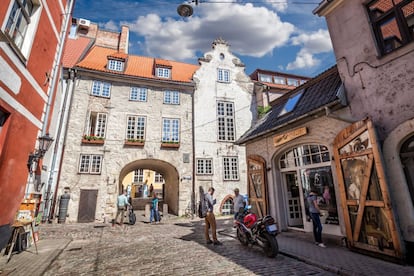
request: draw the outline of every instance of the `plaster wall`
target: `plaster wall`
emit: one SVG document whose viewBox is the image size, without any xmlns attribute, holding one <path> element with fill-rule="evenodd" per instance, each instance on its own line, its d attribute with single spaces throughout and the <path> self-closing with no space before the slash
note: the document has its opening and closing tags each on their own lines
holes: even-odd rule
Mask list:
<svg viewBox="0 0 414 276">
<path fill-rule="evenodd" d="M 255 107 L 253 103 L 253 83 L 245 73 L 245 68 L 239 59 L 230 52 L 228 44 L 224 42 L 216 41 L 213 45 L 212 50 L 204 54 L 204 58 L 199 60 L 201 65 L 194 75 L 193 79 L 196 83 L 196 89 L 194 98 L 195 138 L 195 158 L 213 158 L 213 175 L 196 175 L 196 200 L 198 200 L 198 188 L 201 184 L 205 190 L 210 186 L 215 187 L 215 195 L 217 202 L 214 212 L 218 212 L 221 205 L 228 195 L 234 194 L 234 188 L 239 188 L 241 194 L 247 194 L 247 166 L 244 146 L 238 146 L 233 144 L 234 141 L 222 142 L 218 141 L 217 105 L 217 101 L 226 101 L 234 103 L 235 141 L 249 129 L 256 113 Z M 239 180 L 224 180 L 223 158 L 229 156 L 238 158 Z M 229 70 L 231 82 L 227 83 L 217 82 L 218 68 Z"/>
<path fill-rule="evenodd" d="M 414 84 L 414 62 L 407 62 L 414 60 L 414 46 L 413 42 L 399 49 L 381 57 L 376 47 L 375 37 L 372 31 L 365 5 L 366 0 L 347 0 L 326 16 L 327 21 L 338 65 L 338 69 L 344 82 L 352 114 L 356 121 L 368 116 L 372 118 L 377 129 L 380 140 L 383 141 L 388 134 L 400 124 L 414 117 L 414 104 L 412 92 Z"/>
<path fill-rule="evenodd" d="M 183 213 L 190 199 L 192 185 L 191 181 L 179 181 L 181 175 L 192 175 L 192 131 L 192 96 L 190 91 L 180 91 L 180 105 L 163 105 L 163 90 L 148 86 L 148 97 L 147 102 L 128 101 L 131 84 L 112 82 L 111 99 L 90 96 L 92 80 L 87 78 L 83 78 L 77 81 L 71 109 L 59 187 L 61 191 L 66 187 L 70 187 L 71 197 L 69 205 L 69 221 L 77 221 L 80 193 L 80 189 L 98 189 L 98 194 L 96 212 L 96 219 L 112 218 L 116 211 L 116 198 L 119 193 L 118 189 L 122 180 L 130 171 L 142 167 L 156 170 L 164 174 L 166 182 L 166 192 L 170 210 L 178 215 Z M 108 113 L 105 144 L 100 146 L 81 143 L 82 137 L 85 131 L 90 110 Z M 131 147 L 125 147 L 127 115 L 139 115 L 146 116 L 146 140 L 143 148 Z M 161 148 L 162 118 L 176 118 L 180 119 L 181 136 L 179 149 L 169 150 Z M 78 173 L 80 154 L 103 154 L 103 161 L 101 174 L 97 175 Z M 190 154 L 189 162 L 184 162 L 184 154 Z"/>
</svg>

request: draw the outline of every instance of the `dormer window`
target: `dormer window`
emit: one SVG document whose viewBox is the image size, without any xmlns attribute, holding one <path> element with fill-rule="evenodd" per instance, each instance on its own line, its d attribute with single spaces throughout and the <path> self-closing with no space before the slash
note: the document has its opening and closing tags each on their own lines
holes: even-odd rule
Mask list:
<svg viewBox="0 0 414 276">
<path fill-rule="evenodd" d="M 108 62 L 108 70 L 116 71 L 121 72 L 124 70 L 124 61 L 122 60 L 109 59 Z"/>
<path fill-rule="evenodd" d="M 282 110 L 279 114 L 279 116 L 281 116 L 288 113 L 293 111 L 300 99 L 303 94 L 303 90 L 300 90 L 299 92 L 289 97 Z"/>
<path fill-rule="evenodd" d="M 170 78 L 171 74 L 171 69 L 169 68 L 159 67 L 157 68 L 156 69 L 156 73 L 157 77 L 164 78 Z"/>
</svg>

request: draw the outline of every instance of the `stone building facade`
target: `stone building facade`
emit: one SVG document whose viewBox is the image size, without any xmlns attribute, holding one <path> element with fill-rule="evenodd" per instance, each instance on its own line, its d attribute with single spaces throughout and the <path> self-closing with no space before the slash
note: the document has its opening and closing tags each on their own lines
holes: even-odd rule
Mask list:
<svg viewBox="0 0 414 276">
<path fill-rule="evenodd" d="M 247 183 L 245 147 L 233 144 L 251 125 L 257 113 L 253 95 L 253 83 L 245 72 L 245 66 L 236 56 L 231 53 L 229 44 L 222 39 L 218 39 L 213 42 L 211 51 L 205 53 L 203 58 L 199 59 L 200 67 L 195 73 L 193 78 L 196 85 L 194 100 L 194 116 L 195 166 L 194 173 L 197 198 L 200 185 L 206 192 L 209 187 L 215 187 L 215 195 L 217 199 L 216 212 L 228 214 L 232 212 L 231 208 L 233 189 L 239 188 L 241 194 L 246 194 Z"/>
</svg>

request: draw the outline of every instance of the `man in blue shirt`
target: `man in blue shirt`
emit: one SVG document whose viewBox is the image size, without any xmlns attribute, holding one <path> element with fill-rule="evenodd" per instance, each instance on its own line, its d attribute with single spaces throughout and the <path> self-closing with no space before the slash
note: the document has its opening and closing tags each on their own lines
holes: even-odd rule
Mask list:
<svg viewBox="0 0 414 276">
<path fill-rule="evenodd" d="M 123 224 L 124 216 L 126 208 L 130 205 L 129 200 L 128 202 L 127 192 L 128 191 L 124 190 L 124 193 L 118 196 L 117 201 L 117 214 L 115 219 L 114 222 L 118 224 Z M 120 223 L 116 222 L 118 221 L 118 216 L 121 215 Z"/>
</svg>

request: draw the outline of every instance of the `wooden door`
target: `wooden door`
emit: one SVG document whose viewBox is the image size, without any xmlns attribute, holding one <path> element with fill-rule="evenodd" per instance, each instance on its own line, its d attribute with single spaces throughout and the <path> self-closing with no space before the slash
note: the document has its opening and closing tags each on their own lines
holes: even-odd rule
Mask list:
<svg viewBox="0 0 414 276">
<path fill-rule="evenodd" d="M 303 223 L 302 208 L 301 204 L 300 195 L 299 185 L 296 172 L 290 172 L 288 173 L 284 173 L 284 177 L 285 181 L 287 196 L 287 208 L 286 208 L 288 220 L 288 226 L 297 227 L 303 227 Z"/>
<path fill-rule="evenodd" d="M 341 206 L 343 210 L 348 244 L 351 248 L 364 250 L 391 256 L 401 258 L 402 254 L 394 217 L 389 197 L 388 188 L 381 157 L 380 150 L 375 131 L 371 119 L 365 119 L 350 126 L 340 132 L 334 140 L 334 154 L 337 171 L 341 202 Z"/>
<path fill-rule="evenodd" d="M 94 190 L 82 189 L 80 192 L 79 208 L 78 213 L 78 222 L 94 222 L 95 220 L 95 215 L 97 199 L 98 190 Z"/>
<path fill-rule="evenodd" d="M 265 173 L 265 162 L 262 158 L 258 157 L 252 157 L 252 156 L 248 158 L 248 187 L 249 203 L 252 208 L 252 212 L 256 214 L 260 217 L 268 214 L 267 205 L 267 195 Z"/>
</svg>

